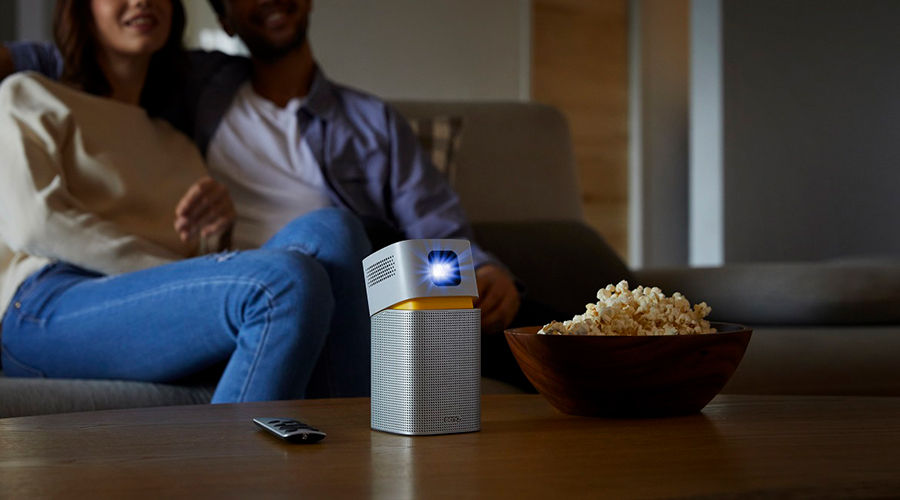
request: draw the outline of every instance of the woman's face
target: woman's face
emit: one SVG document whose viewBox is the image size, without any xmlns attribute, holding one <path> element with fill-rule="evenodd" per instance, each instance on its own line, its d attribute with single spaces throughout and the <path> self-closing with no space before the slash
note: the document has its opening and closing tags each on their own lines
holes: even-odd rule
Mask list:
<svg viewBox="0 0 900 500">
<path fill-rule="evenodd" d="M 91 0 L 91 9 L 95 26 L 95 36 L 100 47 L 125 56 L 150 56 L 165 45 L 171 28 L 172 9 L 171 0 Z"/>
</svg>

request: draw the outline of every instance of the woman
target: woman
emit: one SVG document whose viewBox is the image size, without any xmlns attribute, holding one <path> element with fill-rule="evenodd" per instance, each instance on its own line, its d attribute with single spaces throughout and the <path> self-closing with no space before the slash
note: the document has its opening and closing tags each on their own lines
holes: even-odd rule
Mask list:
<svg viewBox="0 0 900 500">
<path fill-rule="evenodd" d="M 332 395 L 368 394 L 368 320 L 360 261 L 370 248 L 358 221 L 333 208 L 314 212 L 290 223 L 261 249 L 188 258 L 215 247 L 234 221 L 233 208 L 223 188 L 205 175 L 202 158 L 190 142 L 160 119 L 168 96 L 181 83 L 172 74 L 182 60 L 183 8 L 179 0 L 62 0 L 57 3 L 54 32 L 65 62 L 61 84 L 33 74 L 11 76 L 0 87 L 0 232 L 0 303 L 3 371 L 8 375 L 71 378 L 106 378 L 169 382 L 226 362 L 212 402 L 230 402 Z"/>
</svg>

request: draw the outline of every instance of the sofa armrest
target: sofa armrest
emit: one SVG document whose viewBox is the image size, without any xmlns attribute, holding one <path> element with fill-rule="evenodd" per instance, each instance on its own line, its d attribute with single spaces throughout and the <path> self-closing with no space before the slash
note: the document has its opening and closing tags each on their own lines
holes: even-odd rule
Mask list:
<svg viewBox="0 0 900 500">
<path fill-rule="evenodd" d="M 634 272 L 640 284 L 658 286 L 668 294 L 679 291 L 694 303 L 704 301 L 713 308 L 710 319 L 755 325 L 900 325 L 900 264 L 893 263 L 839 262 L 800 262 L 794 263 L 773 263 L 737 264 L 714 268 L 647 269 Z"/>
<path fill-rule="evenodd" d="M 790 394 L 900 396 L 900 364 L 896 358 L 900 348 L 900 326 L 871 326 L 767 326 L 755 327 L 744 357 L 733 376 L 721 392 L 735 394 Z"/>
</svg>

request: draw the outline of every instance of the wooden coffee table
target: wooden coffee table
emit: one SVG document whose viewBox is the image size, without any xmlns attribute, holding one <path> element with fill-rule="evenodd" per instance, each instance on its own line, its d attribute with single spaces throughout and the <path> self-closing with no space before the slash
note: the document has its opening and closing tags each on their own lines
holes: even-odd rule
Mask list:
<svg viewBox="0 0 900 500">
<path fill-rule="evenodd" d="M 255 498 L 286 497 L 454 497 L 515 498 L 741 496 L 819 497 L 900 496 L 900 398 L 756 396 L 719 396 L 699 415 L 666 419 L 614 420 L 563 416 L 537 395 L 496 395 L 483 397 L 483 424 L 481 433 L 408 438 L 369 430 L 369 399 L 325 400 L 155 408 L 0 419 L 0 497 L 30 498 L 99 496 L 122 498 L 171 496 Z M 329 433 L 327 439 L 317 445 L 287 445 L 258 430 L 250 420 L 254 416 L 297 417 Z"/>
</svg>

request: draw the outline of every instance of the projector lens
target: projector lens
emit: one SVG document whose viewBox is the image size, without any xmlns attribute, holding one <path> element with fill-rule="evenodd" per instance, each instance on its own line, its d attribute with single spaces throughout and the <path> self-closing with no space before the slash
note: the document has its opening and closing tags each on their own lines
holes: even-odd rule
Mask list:
<svg viewBox="0 0 900 500">
<path fill-rule="evenodd" d="M 429 273 L 432 283 L 437 286 L 458 286 L 461 282 L 461 277 L 458 257 L 455 252 L 448 250 L 429 251 L 428 258 L 428 263 Z"/>
</svg>

